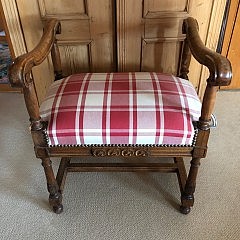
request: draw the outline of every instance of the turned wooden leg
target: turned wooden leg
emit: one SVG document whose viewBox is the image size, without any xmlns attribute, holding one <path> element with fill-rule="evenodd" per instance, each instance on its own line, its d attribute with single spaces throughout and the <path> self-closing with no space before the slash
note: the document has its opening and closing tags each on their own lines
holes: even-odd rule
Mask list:
<svg viewBox="0 0 240 240">
<path fill-rule="evenodd" d="M 181 195 L 184 191 L 185 186 L 187 177 L 187 175 L 185 167 L 183 160 L 183 158 L 181 157 L 176 157 L 175 156 L 174 161 L 176 164 L 178 168 L 177 173 L 178 180 L 181 193 Z"/>
<path fill-rule="evenodd" d="M 63 211 L 62 199 L 62 195 L 59 191 L 59 187 L 57 183 L 56 179 L 53 172 L 51 160 L 48 158 L 42 158 L 42 165 L 44 168 L 45 173 L 47 182 L 47 187 L 50 194 L 49 197 L 49 201 L 50 205 L 55 213 L 59 214 L 60 213 Z"/>
<path fill-rule="evenodd" d="M 56 178 L 59 188 L 59 191 L 62 195 L 64 187 L 67 174 L 67 167 L 69 166 L 71 158 L 63 157 L 65 158 L 62 158 L 60 163 Z"/>
<path fill-rule="evenodd" d="M 191 162 L 191 165 L 187 180 L 185 186 L 184 190 L 182 194 L 181 199 L 182 204 L 180 208 L 181 213 L 186 214 L 188 214 L 190 211 L 194 203 L 194 194 L 196 186 L 196 179 L 198 171 L 198 169 L 200 165 L 200 159 L 202 158 L 193 158 Z"/>
</svg>

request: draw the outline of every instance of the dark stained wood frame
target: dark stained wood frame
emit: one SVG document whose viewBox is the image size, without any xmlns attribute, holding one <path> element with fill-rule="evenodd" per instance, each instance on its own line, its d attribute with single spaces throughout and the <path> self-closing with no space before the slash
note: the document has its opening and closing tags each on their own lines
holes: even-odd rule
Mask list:
<svg viewBox="0 0 240 240">
<path fill-rule="evenodd" d="M 49 200 L 54 212 L 61 213 L 63 209 L 62 202 L 62 194 L 66 177 L 68 172 L 103 171 L 145 171 L 172 172 L 177 173 L 181 194 L 181 204 L 180 211 L 185 214 L 189 213 L 194 201 L 194 196 L 197 174 L 200 163 L 200 159 L 205 157 L 207 152 L 207 144 L 210 132 L 210 121 L 216 97 L 216 93 L 219 86 L 225 86 L 231 83 L 231 66 L 229 61 L 224 57 L 219 54 L 212 51 L 204 46 L 198 34 L 198 26 L 196 20 L 192 18 L 188 18 L 184 20 L 183 29 L 183 33 L 186 34 L 182 56 L 180 71 L 180 76 L 187 79 L 188 68 L 190 61 L 190 53 L 194 56 L 198 62 L 204 65 L 208 68 L 210 73 L 202 105 L 201 117 L 197 123 L 197 134 L 192 146 L 160 145 L 69 145 L 49 146 L 47 140 L 46 129 L 47 123 L 41 120 L 36 92 L 34 88 L 33 78 L 31 80 L 31 71 L 33 67 L 40 64 L 47 56 L 51 51 L 56 79 L 62 78 L 61 64 L 59 52 L 55 35 L 61 31 L 59 22 L 54 19 L 47 21 L 41 41 L 34 50 L 15 59 L 14 63 L 10 69 L 10 80 L 13 87 L 22 87 L 28 112 L 30 117 L 31 125 L 31 130 L 36 156 L 42 159 L 42 164 L 44 168 L 49 194 Z M 173 157 L 173 163 L 134 163 L 99 163 L 95 164 L 91 163 L 71 163 L 71 157 L 85 157 L 92 156 L 100 158 L 117 157 L 121 157 L 131 159 L 141 157 Z M 62 158 L 56 178 L 52 169 L 50 157 L 62 157 Z M 188 176 L 183 161 L 184 157 L 192 157 L 190 170 Z"/>
</svg>

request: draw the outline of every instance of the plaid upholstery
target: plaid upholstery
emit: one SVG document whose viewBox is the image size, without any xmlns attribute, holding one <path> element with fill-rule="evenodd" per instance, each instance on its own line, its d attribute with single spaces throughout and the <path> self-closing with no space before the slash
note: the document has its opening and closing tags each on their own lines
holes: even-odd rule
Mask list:
<svg viewBox="0 0 240 240">
<path fill-rule="evenodd" d="M 48 122 L 47 132 L 49 139 L 49 145 L 66 144 L 175 144 L 188 145 L 192 143 L 194 132 L 192 121 L 197 121 L 200 115 L 201 108 L 201 104 L 191 83 L 185 80 L 170 75 L 158 73 L 138 72 L 134 73 L 90 73 L 76 74 L 55 82 L 51 86 L 47 96 L 40 109 L 42 119 Z"/>
</svg>

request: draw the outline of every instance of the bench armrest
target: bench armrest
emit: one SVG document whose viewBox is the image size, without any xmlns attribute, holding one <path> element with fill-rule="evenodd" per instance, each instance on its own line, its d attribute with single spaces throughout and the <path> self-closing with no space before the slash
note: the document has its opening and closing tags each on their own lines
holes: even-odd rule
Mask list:
<svg viewBox="0 0 240 240">
<path fill-rule="evenodd" d="M 9 72 L 9 79 L 12 87 L 23 87 L 23 86 L 27 87 L 29 83 L 27 78 L 26 75 L 31 73 L 32 68 L 42 63 L 46 58 L 50 52 L 55 41 L 55 35 L 60 32 L 60 24 L 56 19 L 52 19 L 48 21 L 47 21 L 44 28 L 44 32 L 39 43 L 38 44 L 33 50 L 16 58 L 11 66 L 10 65 Z"/>
<path fill-rule="evenodd" d="M 194 18 L 190 17 L 184 20 L 183 29 L 183 33 L 185 33 L 188 45 L 192 54 L 199 63 L 206 66 L 210 73 L 209 77 L 207 81 L 207 86 L 203 98 L 201 116 L 198 122 L 198 128 L 201 130 L 209 130 L 210 124 L 211 115 L 213 111 L 215 103 L 216 97 L 216 93 L 220 85 L 221 86 L 226 86 L 230 84 L 232 76 L 232 71 L 230 62 L 227 58 L 211 50 L 205 46 L 200 38 L 198 31 L 198 23 Z"/>
<path fill-rule="evenodd" d="M 228 59 L 225 57 L 211 50 L 204 45 L 199 35 L 198 30 L 198 24 L 197 22 L 194 18 L 190 17 L 184 20 L 183 28 L 183 32 L 184 34 L 185 32 L 188 43 L 190 49 L 192 54 L 196 60 L 200 63 L 204 65 L 209 69 L 210 73 L 209 80 L 208 78 L 208 83 L 212 86 L 226 86 L 230 84 L 232 76 L 232 72 L 231 65 Z"/>
</svg>

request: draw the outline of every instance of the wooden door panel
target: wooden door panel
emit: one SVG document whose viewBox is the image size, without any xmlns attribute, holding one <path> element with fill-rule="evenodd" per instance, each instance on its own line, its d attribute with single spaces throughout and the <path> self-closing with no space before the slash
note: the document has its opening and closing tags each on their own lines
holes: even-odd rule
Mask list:
<svg viewBox="0 0 240 240">
<path fill-rule="evenodd" d="M 152 70 L 175 74 L 178 72 L 179 60 L 183 38 L 182 31 L 182 25 L 183 19 L 187 17 L 188 1 L 184 0 L 167 1 L 153 0 L 147 0 L 143 1 L 130 0 L 126 1 L 118 0 L 118 19 L 120 19 L 117 31 L 120 35 L 118 38 L 118 52 L 123 53 L 122 55 L 118 55 L 118 70 L 123 71 L 148 71 Z M 134 34 L 131 32 L 134 26 L 139 31 Z M 138 60 L 133 63 L 133 56 Z M 129 9 L 134 9 L 134 12 L 130 13 Z M 134 44 L 135 48 L 131 48 Z"/>
<path fill-rule="evenodd" d="M 89 19 L 83 19 L 79 20 L 71 19 L 64 20 L 66 19 L 62 19 L 61 22 L 61 34 L 57 35 L 57 37 L 58 41 L 63 42 L 83 40 L 87 40 L 91 39 Z"/>
<path fill-rule="evenodd" d="M 88 43 L 80 44 L 72 44 L 72 45 L 69 43 L 65 44 L 61 43 L 60 42 L 59 47 L 61 58 L 63 71 L 66 76 L 70 75 L 74 73 L 85 72 L 90 72 L 89 52 L 89 45 Z"/>
<path fill-rule="evenodd" d="M 92 71 L 97 72 L 114 71 L 115 69 L 114 56 L 114 42 L 113 44 L 114 37 L 113 14 L 113 5 L 111 0 L 98 0 L 97 2 L 93 0 L 71 0 L 67 1 L 63 0 L 52 1 L 48 0 L 38 0 L 40 10 L 42 19 L 44 21 L 49 18 L 55 17 L 61 21 L 62 33 L 57 37 L 60 48 L 60 53 L 62 61 L 63 74 L 66 75 L 78 72 L 87 72 Z M 104 15 L 99 10 L 100 7 L 104 9 Z"/>
<path fill-rule="evenodd" d="M 176 39 L 157 39 L 153 40 L 143 40 L 143 50 L 142 48 L 143 55 L 141 65 L 141 69 L 144 69 L 144 71 L 156 71 L 160 72 L 171 73 L 175 75 L 177 74 L 182 43 Z"/>
<path fill-rule="evenodd" d="M 158 13 L 165 12 L 163 13 L 170 12 L 184 12 L 188 5 L 188 0 L 167 0 L 163 1 L 159 0 L 145 0 L 144 3 L 144 11 L 145 15 L 157 15 Z"/>
<path fill-rule="evenodd" d="M 151 19 L 145 19 L 145 30 L 144 32 L 145 38 L 165 38 L 163 37 L 170 38 L 176 38 L 176 36 L 182 37 L 183 36 L 182 32 L 182 28 L 183 18 L 171 18 L 167 17 L 169 18 Z"/>
<path fill-rule="evenodd" d="M 85 14 L 86 12 L 85 0 L 69 0 L 68 1 L 64 0 L 56 0 L 52 1 L 46 0 L 39 0 L 39 4 L 40 10 L 43 15 L 43 16 L 48 15 L 48 16 L 51 15 L 74 15 Z"/>
<path fill-rule="evenodd" d="M 162 72 L 169 73 L 176 75 L 178 74 L 179 62 L 181 51 L 182 43 L 184 39 L 184 35 L 182 33 L 182 28 L 183 18 L 170 17 L 166 17 L 165 12 L 162 16 L 161 12 L 155 12 L 154 15 L 155 17 L 148 18 L 149 14 L 146 17 L 144 24 L 144 34 L 142 48 L 142 54 L 141 71 L 158 71 Z M 156 4 L 156 0 L 154 3 Z"/>
</svg>

